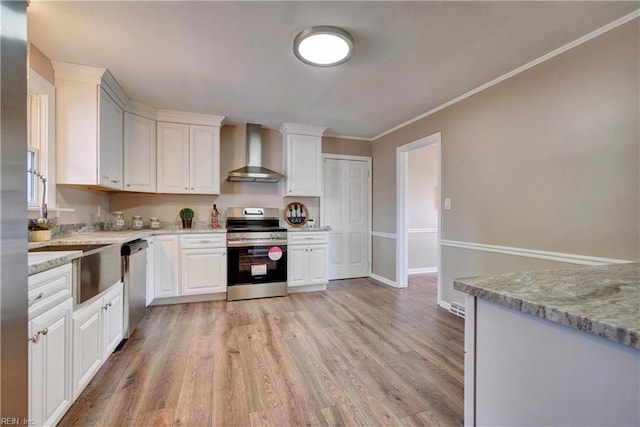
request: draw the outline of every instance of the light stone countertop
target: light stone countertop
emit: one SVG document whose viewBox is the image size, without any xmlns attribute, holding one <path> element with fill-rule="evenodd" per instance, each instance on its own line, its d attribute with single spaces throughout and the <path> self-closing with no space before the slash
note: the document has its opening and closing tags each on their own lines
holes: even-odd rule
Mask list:
<svg viewBox="0 0 640 427">
<path fill-rule="evenodd" d="M 32 249 L 50 246 L 88 244 L 120 244 L 143 238 L 150 237 L 156 235 L 179 234 L 187 234 L 226 233 L 226 229 L 222 228 L 215 229 L 207 228 L 201 228 L 183 229 L 148 229 L 136 230 L 114 231 L 104 231 L 83 233 L 79 233 L 53 239 L 47 242 L 29 242 L 28 248 Z"/>
<path fill-rule="evenodd" d="M 309 228 L 302 226 L 304 227 L 294 228 L 287 228 L 287 232 L 323 232 L 330 231 L 331 227 L 327 226 L 323 227 L 317 227 Z"/>
<path fill-rule="evenodd" d="M 456 279 L 454 283 L 454 289 L 520 311 L 634 348 L 640 350 L 640 262 L 593 267 L 585 267 L 569 269 L 505 274 L 501 275 Z"/>
<path fill-rule="evenodd" d="M 28 275 L 32 275 L 70 262 L 82 256 L 82 251 L 56 251 L 54 252 L 44 252 L 28 253 Z"/>
</svg>

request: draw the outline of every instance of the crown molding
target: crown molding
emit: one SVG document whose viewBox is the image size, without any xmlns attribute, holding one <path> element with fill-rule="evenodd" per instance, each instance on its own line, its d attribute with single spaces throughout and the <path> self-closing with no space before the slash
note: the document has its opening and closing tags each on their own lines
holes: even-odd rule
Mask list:
<svg viewBox="0 0 640 427">
<path fill-rule="evenodd" d="M 341 135 L 328 134 L 324 134 L 323 137 L 328 137 L 332 138 L 345 139 L 351 140 L 359 142 L 372 142 L 373 140 L 372 138 L 362 137 L 351 136 Z"/>
<path fill-rule="evenodd" d="M 299 124 L 287 123 L 283 123 L 279 130 L 283 135 L 286 134 L 309 135 L 310 136 L 323 136 L 323 134 L 326 129 L 325 127 L 312 126 Z"/>
<path fill-rule="evenodd" d="M 221 127 L 223 124 L 225 117 L 223 116 L 210 115 L 206 114 L 185 112 L 168 110 L 157 110 L 157 121 L 199 125 Z"/>
</svg>

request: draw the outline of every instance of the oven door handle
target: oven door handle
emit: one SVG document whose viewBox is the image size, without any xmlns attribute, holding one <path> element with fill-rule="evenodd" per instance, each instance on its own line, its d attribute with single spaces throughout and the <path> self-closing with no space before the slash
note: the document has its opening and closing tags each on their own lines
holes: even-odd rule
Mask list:
<svg viewBox="0 0 640 427">
<path fill-rule="evenodd" d="M 287 242 L 286 240 L 281 240 L 259 239 L 243 239 L 245 240 L 233 241 L 228 241 L 227 244 L 228 247 L 245 247 L 266 246 L 286 246 Z"/>
</svg>

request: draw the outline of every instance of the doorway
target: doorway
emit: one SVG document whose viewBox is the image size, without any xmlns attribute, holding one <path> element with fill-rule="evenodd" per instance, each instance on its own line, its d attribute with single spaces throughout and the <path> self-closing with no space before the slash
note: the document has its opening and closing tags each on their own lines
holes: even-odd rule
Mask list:
<svg viewBox="0 0 640 427">
<path fill-rule="evenodd" d="M 322 208 L 321 217 L 323 225 L 331 227 L 329 231 L 329 267 L 328 276 L 329 280 L 363 277 L 370 276 L 370 268 L 371 246 L 370 242 L 371 226 L 371 158 L 359 156 L 323 154 L 323 192 L 321 204 Z"/>
<path fill-rule="evenodd" d="M 435 251 L 437 255 L 437 301 L 440 305 L 442 292 L 442 282 L 441 273 L 442 269 L 441 252 L 441 210 L 440 206 L 441 194 L 441 133 L 436 133 L 396 148 L 397 150 L 397 214 L 396 234 L 397 238 L 396 255 L 396 283 L 398 287 L 403 288 L 408 286 L 409 263 L 409 246 L 410 240 L 409 236 L 410 212 L 409 206 L 410 184 L 410 153 L 423 147 L 431 146 L 435 147 L 436 167 L 436 180 L 435 185 L 429 185 L 433 198 L 432 202 L 437 210 L 437 223 L 435 231 L 430 227 L 424 227 L 413 231 L 429 233 L 437 232 L 437 241 Z M 410 214 L 414 217 L 414 212 Z"/>
</svg>

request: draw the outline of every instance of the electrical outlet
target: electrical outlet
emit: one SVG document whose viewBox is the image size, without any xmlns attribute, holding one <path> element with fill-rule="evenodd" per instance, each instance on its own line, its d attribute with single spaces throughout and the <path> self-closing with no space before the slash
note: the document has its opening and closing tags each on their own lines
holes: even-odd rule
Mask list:
<svg viewBox="0 0 640 427">
<path fill-rule="evenodd" d="M 445 198 L 444 201 L 444 206 L 445 210 L 450 210 L 451 208 L 451 199 L 449 198 Z"/>
</svg>

